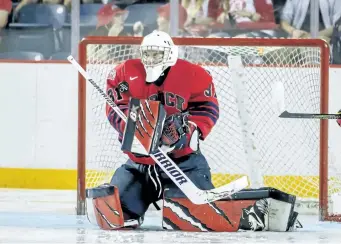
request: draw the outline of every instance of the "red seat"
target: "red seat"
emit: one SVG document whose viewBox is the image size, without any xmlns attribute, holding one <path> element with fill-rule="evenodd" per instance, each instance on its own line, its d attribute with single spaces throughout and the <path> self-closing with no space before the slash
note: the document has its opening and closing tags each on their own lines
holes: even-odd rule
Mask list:
<svg viewBox="0 0 341 244">
<path fill-rule="evenodd" d="M 258 12 L 261 16 L 260 22 L 271 22 L 275 23 L 274 9 L 273 7 L 272 0 L 254 0 L 254 4 L 257 14 Z"/>
</svg>

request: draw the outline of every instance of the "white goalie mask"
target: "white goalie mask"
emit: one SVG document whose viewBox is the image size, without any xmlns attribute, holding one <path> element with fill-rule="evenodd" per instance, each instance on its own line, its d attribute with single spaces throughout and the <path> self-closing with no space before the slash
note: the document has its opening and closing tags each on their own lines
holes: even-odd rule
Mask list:
<svg viewBox="0 0 341 244">
<path fill-rule="evenodd" d="M 174 45 L 173 41 L 167 33 L 160 31 L 155 30 L 150 34 L 144 37 L 140 47 L 141 60 L 144 66 L 146 73 L 146 82 L 152 83 L 158 79 L 162 74 L 164 70 L 171 66 L 175 65 L 178 57 L 178 47 Z"/>
</svg>

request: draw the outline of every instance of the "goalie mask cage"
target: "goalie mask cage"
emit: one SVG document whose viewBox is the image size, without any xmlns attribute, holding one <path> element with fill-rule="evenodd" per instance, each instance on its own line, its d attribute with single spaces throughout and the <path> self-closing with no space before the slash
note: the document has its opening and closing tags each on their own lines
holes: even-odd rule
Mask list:
<svg viewBox="0 0 341 244">
<path fill-rule="evenodd" d="M 211 168 L 214 185 L 219 186 L 227 183 L 243 175 L 248 175 L 253 186 L 270 186 L 295 195 L 300 206 L 306 206 L 301 211 L 317 211 L 321 220 L 340 220 L 340 216 L 333 211 L 333 194 L 340 192 L 341 166 L 337 165 L 328 146 L 328 120 L 292 119 L 280 119 L 274 102 L 280 94 L 275 92 L 278 84 L 283 85 L 285 92 L 285 108 L 291 112 L 328 113 L 328 97 L 329 47 L 324 41 L 311 39 L 294 39 L 208 38 L 174 38 L 175 44 L 179 46 L 179 57 L 202 66 L 212 74 L 220 106 L 220 118 L 207 139 L 201 143 L 201 149 L 208 161 Z M 113 172 L 128 159 L 120 150 L 120 144 L 117 139 L 117 134 L 108 121 L 105 114 L 105 100 L 79 74 L 78 178 L 77 214 L 85 214 L 85 188 L 94 187 L 105 182 L 109 182 Z M 135 37 L 89 37 L 82 40 L 79 47 L 79 59 L 81 65 L 102 89 L 106 90 L 106 77 L 115 66 L 125 60 L 139 57 L 139 45 L 143 39 Z"/>
</svg>

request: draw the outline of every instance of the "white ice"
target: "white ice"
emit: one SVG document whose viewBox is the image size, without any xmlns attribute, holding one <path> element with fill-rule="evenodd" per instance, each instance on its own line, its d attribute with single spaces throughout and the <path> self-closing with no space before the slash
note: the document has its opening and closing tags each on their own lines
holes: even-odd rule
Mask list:
<svg viewBox="0 0 341 244">
<path fill-rule="evenodd" d="M 32 190 L 24 190 L 0 189 L 0 243 L 107 243 L 116 244 L 123 243 L 127 244 L 134 243 L 170 243 L 174 244 L 181 243 L 185 243 L 189 244 L 194 243 L 235 243 L 239 244 L 252 243 L 341 243 L 341 224 L 335 223 L 317 221 L 317 216 L 301 216 L 300 220 L 305 228 L 297 232 L 285 233 L 257 232 L 215 233 L 204 233 L 165 231 L 161 229 L 161 212 L 149 211 L 141 230 L 107 231 L 103 231 L 88 222 L 85 216 L 75 216 L 76 191 Z"/>
</svg>

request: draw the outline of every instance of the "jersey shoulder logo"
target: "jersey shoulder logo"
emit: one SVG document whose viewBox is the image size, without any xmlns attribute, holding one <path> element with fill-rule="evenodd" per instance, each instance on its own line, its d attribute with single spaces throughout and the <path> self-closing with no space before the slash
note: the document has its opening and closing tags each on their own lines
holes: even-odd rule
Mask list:
<svg viewBox="0 0 341 244">
<path fill-rule="evenodd" d="M 137 79 L 139 77 L 137 76 L 133 77 L 130 77 L 130 79 L 131 81 Z"/>
<path fill-rule="evenodd" d="M 118 88 L 120 93 L 123 93 L 128 91 L 129 89 L 129 84 L 125 81 L 121 82 L 117 87 Z"/>
</svg>

